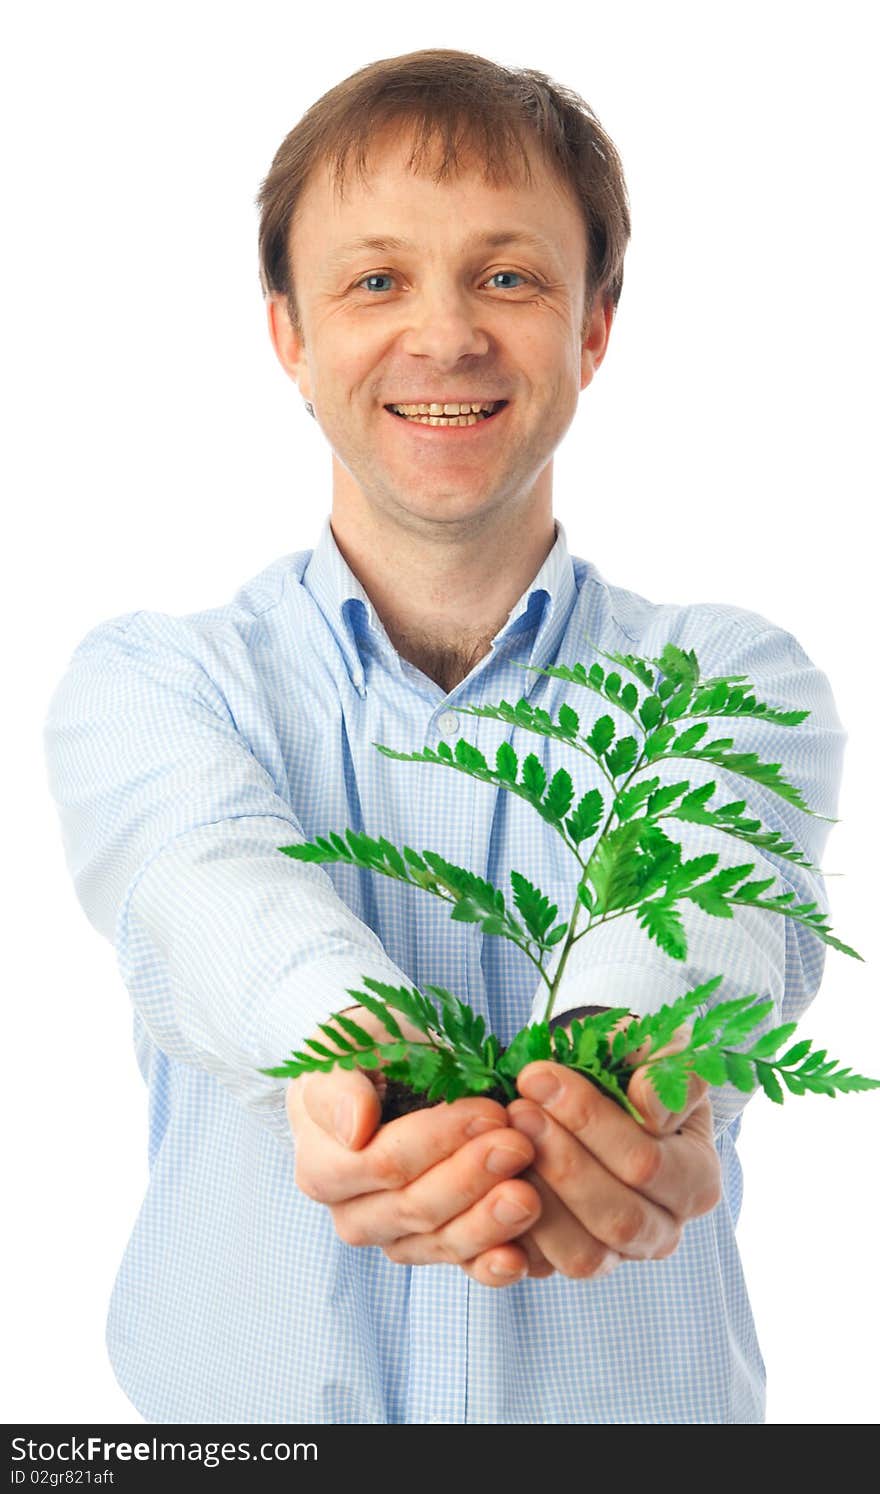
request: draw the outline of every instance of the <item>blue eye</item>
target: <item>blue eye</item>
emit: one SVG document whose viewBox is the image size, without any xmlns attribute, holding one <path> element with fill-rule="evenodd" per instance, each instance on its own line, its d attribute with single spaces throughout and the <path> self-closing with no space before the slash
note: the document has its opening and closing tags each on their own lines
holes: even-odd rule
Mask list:
<svg viewBox="0 0 880 1494">
<path fill-rule="evenodd" d="M 490 281 L 502 276 L 512 277 L 522 280 L 526 278 L 518 273 L 520 272 L 512 272 L 502 271 L 500 272 L 496 272 L 490 277 Z M 500 287 L 503 289 L 511 287 Z"/>
<path fill-rule="evenodd" d="M 361 286 L 365 285 L 367 281 L 384 280 L 391 280 L 392 277 L 388 274 L 380 273 L 375 273 L 364 277 L 357 285 Z"/>
</svg>

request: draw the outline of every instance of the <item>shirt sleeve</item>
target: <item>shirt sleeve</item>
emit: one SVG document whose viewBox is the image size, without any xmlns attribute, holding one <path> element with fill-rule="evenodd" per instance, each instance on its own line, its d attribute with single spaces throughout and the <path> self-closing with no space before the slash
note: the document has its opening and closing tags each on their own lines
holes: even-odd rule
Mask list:
<svg viewBox="0 0 880 1494">
<path fill-rule="evenodd" d="M 744 800 L 743 816 L 761 821 L 763 831 L 776 831 L 818 869 L 831 827 L 821 816 L 836 819 L 846 734 L 841 725 L 829 681 L 790 633 L 776 627 L 756 629 L 731 610 L 720 615 L 712 628 L 677 641 L 679 648 L 695 650 L 702 678 L 732 674 L 747 675 L 757 700 L 780 710 L 801 708 L 810 712 L 802 723 L 790 728 L 754 717 L 710 716 L 702 745 L 721 736 L 734 739 L 730 751 L 756 754 L 761 763 L 781 763 L 780 776 L 797 787 L 811 815 L 762 784 L 715 765 L 691 759 L 664 760 L 650 773 L 664 783 L 717 784 L 707 808 Z M 749 1037 L 749 1045 L 765 1032 L 785 1022 L 800 1021 L 820 987 L 828 947 L 807 925 L 772 911 L 733 906 L 730 919 L 706 913 L 688 898 L 678 903 L 688 951 L 683 961 L 668 956 L 631 915 L 601 924 L 571 947 L 553 1007 L 554 1016 L 590 1001 L 645 1016 L 719 974 L 723 979 L 698 1016 L 720 1002 L 748 996 L 773 1000 L 773 1009 Z M 748 880 L 777 878 L 761 895 L 766 899 L 793 892 L 792 904 L 813 903 L 833 927 L 822 870 L 811 870 L 712 827 L 669 818 L 661 823 L 670 839 L 682 844 L 682 861 L 711 852 L 719 855 L 713 874 L 726 867 L 754 865 Z M 730 1126 L 752 1096 L 728 1084 L 710 1089 L 716 1139 Z M 548 988 L 542 983 L 535 996 L 531 1021 L 542 1019 Z M 598 695 L 595 712 L 580 712 L 584 723 L 603 713 Z M 547 972 L 552 980 L 562 954 L 560 945 Z M 620 723 L 620 715 L 607 705 L 604 710 Z"/>
<path fill-rule="evenodd" d="M 190 622 L 166 614 L 134 613 L 102 623 L 82 639 L 51 699 L 43 732 L 50 789 L 60 817 L 65 856 L 79 900 L 93 926 L 114 944 L 123 980 L 151 1038 L 170 1058 L 205 1069 L 281 1139 L 289 1139 L 284 1103 L 286 1081 L 261 1075 L 258 1069 L 279 1065 L 333 1013 L 356 1003 L 346 990 L 361 987 L 364 975 L 397 985 L 412 983 L 386 954 L 376 934 L 350 910 L 321 866 L 284 856 L 278 848 L 306 840 L 301 824 L 236 726 L 223 692 L 198 657 Z"/>
</svg>

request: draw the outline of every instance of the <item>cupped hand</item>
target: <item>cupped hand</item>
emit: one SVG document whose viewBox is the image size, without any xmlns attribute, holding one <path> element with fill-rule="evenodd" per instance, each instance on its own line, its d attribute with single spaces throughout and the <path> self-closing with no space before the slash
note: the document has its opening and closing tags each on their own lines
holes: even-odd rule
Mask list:
<svg viewBox="0 0 880 1494">
<path fill-rule="evenodd" d="M 486 1285 L 501 1286 L 526 1273 L 529 1255 L 508 1244 L 539 1219 L 541 1202 L 537 1186 L 517 1176 L 535 1159 L 536 1151 L 528 1137 L 511 1127 L 505 1107 L 487 1098 L 466 1098 L 416 1111 L 380 1126 L 382 1070 L 340 1070 L 304 1075 L 288 1084 L 285 1104 L 295 1143 L 295 1183 L 307 1196 L 329 1207 L 338 1236 L 350 1245 L 380 1245 L 390 1260 L 415 1265 L 443 1262 L 469 1266 L 469 1273 Z M 358 1024 L 379 1038 L 387 1036 L 378 1019 L 361 1007 L 348 1009 Z M 404 1035 L 418 1039 L 421 1035 L 398 1017 Z M 513 1261 L 514 1275 L 503 1269 Z"/>
<path fill-rule="evenodd" d="M 542 1200 L 541 1219 L 516 1241 L 537 1265 L 529 1274 L 546 1275 L 555 1270 L 576 1279 L 604 1276 L 625 1260 L 663 1259 L 678 1248 L 686 1221 L 713 1210 L 722 1197 L 720 1161 L 714 1143 L 711 1104 L 706 1080 L 690 1075 L 685 1109 L 670 1114 L 661 1106 L 647 1072 L 652 1059 L 683 1049 L 690 1039 L 690 1026 L 682 1025 L 671 1042 L 645 1062 L 647 1044 L 629 1059 L 636 1066 L 627 1095 L 644 1120 L 643 1126 L 581 1074 L 549 1060 L 528 1064 L 517 1078 L 521 1098 L 507 1107 L 510 1125 L 533 1142 L 537 1156 L 522 1176 L 536 1187 Z"/>
</svg>

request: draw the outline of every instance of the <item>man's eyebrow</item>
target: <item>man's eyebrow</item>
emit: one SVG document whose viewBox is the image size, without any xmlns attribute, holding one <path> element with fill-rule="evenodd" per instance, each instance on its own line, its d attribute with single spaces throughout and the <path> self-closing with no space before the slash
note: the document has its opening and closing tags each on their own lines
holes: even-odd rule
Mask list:
<svg viewBox="0 0 880 1494">
<path fill-rule="evenodd" d="M 528 230 L 512 228 L 483 233 L 477 231 L 463 241 L 461 247 L 465 253 L 481 247 L 498 248 L 508 245 L 520 245 L 540 250 L 557 258 L 559 253 L 558 247 L 538 233 Z M 417 247 L 411 241 L 393 236 L 364 236 L 349 241 L 338 248 L 325 262 L 332 267 L 343 264 L 352 256 L 363 251 L 380 252 L 386 251 L 408 251 Z"/>
</svg>

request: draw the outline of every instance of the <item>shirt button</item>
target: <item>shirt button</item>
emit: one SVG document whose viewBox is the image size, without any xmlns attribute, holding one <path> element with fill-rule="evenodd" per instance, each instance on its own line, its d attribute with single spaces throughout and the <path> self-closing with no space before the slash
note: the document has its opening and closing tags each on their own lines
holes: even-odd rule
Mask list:
<svg viewBox="0 0 880 1494">
<path fill-rule="evenodd" d="M 441 733 L 447 737 L 455 735 L 459 730 L 459 717 L 454 711 L 448 710 L 441 713 L 437 720 L 437 724 Z"/>
</svg>

